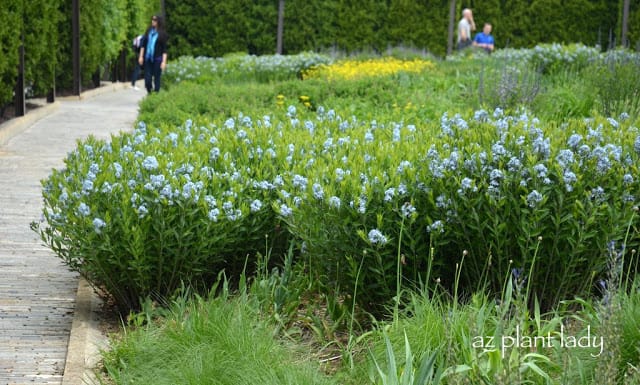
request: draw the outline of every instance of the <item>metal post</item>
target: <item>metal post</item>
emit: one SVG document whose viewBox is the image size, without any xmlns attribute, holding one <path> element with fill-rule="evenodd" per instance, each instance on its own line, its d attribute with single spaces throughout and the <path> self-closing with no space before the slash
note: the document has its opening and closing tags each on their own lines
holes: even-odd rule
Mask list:
<svg viewBox="0 0 640 385">
<path fill-rule="evenodd" d="M 285 4 L 285 0 L 279 0 L 278 14 L 277 33 L 277 41 L 276 54 L 283 54 L 283 42 L 284 16 Z"/>
<path fill-rule="evenodd" d="M 55 83 L 55 68 L 52 75 L 53 81 L 53 83 L 50 90 L 47 95 L 46 99 L 47 103 L 54 103 L 55 101 L 56 96 Z"/>
<path fill-rule="evenodd" d="M 26 112 L 25 90 L 24 77 L 25 64 L 24 57 L 24 39 L 22 39 L 22 42 L 19 48 L 19 60 L 18 77 L 15 90 L 15 116 L 24 116 Z"/>
<path fill-rule="evenodd" d="M 80 0 L 72 0 L 72 53 L 73 87 L 72 93 L 79 96 L 81 92 L 81 85 L 80 46 Z"/>
<path fill-rule="evenodd" d="M 25 70 L 24 51 L 24 11 L 25 9 L 23 0 L 21 13 L 22 15 L 20 37 L 21 40 L 19 49 L 18 50 L 18 56 L 19 58 L 17 80 L 15 88 L 15 116 L 24 116 L 26 112 L 25 90 L 24 77 Z"/>
<path fill-rule="evenodd" d="M 447 55 L 451 55 L 453 51 L 454 37 L 455 14 L 456 6 L 456 0 L 450 0 L 449 24 L 448 32 Z"/>
</svg>

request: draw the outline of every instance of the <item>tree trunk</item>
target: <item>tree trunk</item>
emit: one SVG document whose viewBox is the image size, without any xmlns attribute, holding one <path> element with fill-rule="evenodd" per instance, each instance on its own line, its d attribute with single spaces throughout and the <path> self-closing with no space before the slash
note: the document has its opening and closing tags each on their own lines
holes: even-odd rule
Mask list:
<svg viewBox="0 0 640 385">
<path fill-rule="evenodd" d="M 454 37 L 455 16 L 456 6 L 456 0 L 450 0 L 449 24 L 448 32 L 447 55 L 451 55 L 453 51 Z"/>
<path fill-rule="evenodd" d="M 80 0 L 72 0 L 72 58 L 73 80 L 73 95 L 80 95 L 81 91 L 81 61 L 80 54 L 81 56 L 80 47 Z"/>
<path fill-rule="evenodd" d="M 628 34 L 628 24 L 629 14 L 630 0 L 623 0 L 622 26 L 621 38 L 621 42 L 622 47 L 627 48 L 628 48 L 629 44 L 627 36 Z"/>
</svg>

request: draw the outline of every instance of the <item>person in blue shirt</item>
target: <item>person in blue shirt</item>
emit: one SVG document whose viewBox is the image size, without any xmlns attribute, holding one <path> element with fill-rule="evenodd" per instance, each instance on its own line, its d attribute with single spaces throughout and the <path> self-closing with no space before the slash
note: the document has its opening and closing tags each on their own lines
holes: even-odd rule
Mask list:
<svg viewBox="0 0 640 385">
<path fill-rule="evenodd" d="M 492 29 L 492 25 L 489 23 L 484 23 L 483 31 L 477 34 L 476 35 L 473 42 L 473 46 L 483 48 L 487 53 L 491 53 L 494 49 L 494 39 L 491 33 Z"/>
<path fill-rule="evenodd" d="M 167 44 L 168 36 L 164 28 L 163 18 L 159 15 L 154 15 L 151 20 L 151 25 L 147 30 L 140 42 L 139 64 L 143 67 L 145 75 L 145 87 L 150 94 L 152 91 L 159 92 L 161 82 L 160 80 L 162 72 L 165 69 L 167 61 Z"/>
</svg>

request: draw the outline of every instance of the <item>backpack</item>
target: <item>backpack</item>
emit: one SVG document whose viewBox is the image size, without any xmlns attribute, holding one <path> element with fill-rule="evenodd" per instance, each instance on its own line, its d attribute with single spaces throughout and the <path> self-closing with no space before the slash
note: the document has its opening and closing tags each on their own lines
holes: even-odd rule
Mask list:
<svg viewBox="0 0 640 385">
<path fill-rule="evenodd" d="M 137 37 L 133 39 L 132 43 L 132 47 L 134 51 L 134 52 L 138 53 L 141 47 L 141 43 L 143 36 L 144 35 L 138 35 Z"/>
</svg>

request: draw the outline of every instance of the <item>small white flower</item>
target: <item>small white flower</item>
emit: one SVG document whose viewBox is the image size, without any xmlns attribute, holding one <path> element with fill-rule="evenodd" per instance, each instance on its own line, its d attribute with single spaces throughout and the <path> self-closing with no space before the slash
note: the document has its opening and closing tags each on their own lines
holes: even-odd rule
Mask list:
<svg viewBox="0 0 640 385">
<path fill-rule="evenodd" d="M 208 216 L 209 220 L 216 222 L 218 221 L 218 217 L 220 213 L 220 211 L 218 208 L 214 208 L 209 211 Z"/>
<path fill-rule="evenodd" d="M 91 211 L 89 207 L 83 202 L 81 202 L 78 208 L 78 213 L 81 215 L 86 217 L 86 216 L 90 215 Z"/>
<path fill-rule="evenodd" d="M 253 200 L 250 205 L 250 211 L 253 213 L 260 211 L 260 210 L 262 207 L 262 203 L 260 200 L 256 199 L 257 200 Z"/>
<path fill-rule="evenodd" d="M 415 207 L 408 202 L 405 202 L 401 208 L 402 216 L 408 218 L 412 216 L 416 211 Z"/>
<path fill-rule="evenodd" d="M 318 183 L 314 183 L 312 187 L 314 199 L 315 198 L 321 201 L 324 197 L 324 192 L 322 186 Z"/>
<path fill-rule="evenodd" d="M 144 160 L 142 164 L 143 168 L 149 171 L 157 169 L 159 166 L 159 164 L 155 156 L 149 156 L 144 159 Z"/>
<path fill-rule="evenodd" d="M 440 220 L 438 220 L 434 222 L 429 226 L 427 226 L 427 232 L 432 233 L 443 233 L 444 231 L 444 225 L 442 221 Z"/>
<path fill-rule="evenodd" d="M 368 236 L 369 241 L 371 244 L 375 244 L 384 245 L 388 242 L 387 238 L 383 235 L 381 231 L 377 229 L 373 229 L 369 231 Z"/>
<path fill-rule="evenodd" d="M 395 195 L 395 188 L 391 187 L 386 190 L 384 194 L 384 199 L 383 197 L 384 202 L 391 202 L 393 198 Z"/>
<path fill-rule="evenodd" d="M 535 208 L 543 199 L 543 195 L 536 190 L 534 190 L 528 194 L 526 199 L 527 203 L 530 208 Z"/>
<path fill-rule="evenodd" d="M 139 206 L 138 209 L 139 218 L 143 218 L 148 214 L 148 210 L 144 204 L 143 204 Z"/>
<path fill-rule="evenodd" d="M 96 233 L 100 234 L 103 228 L 106 227 L 106 224 L 102 219 L 98 218 L 94 218 L 93 223 L 94 229 Z"/>
<path fill-rule="evenodd" d="M 294 211 L 285 204 L 282 204 L 280 207 L 280 215 L 284 217 L 288 217 L 292 215 Z"/>
</svg>

